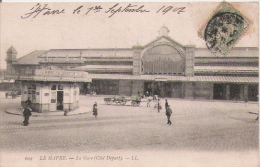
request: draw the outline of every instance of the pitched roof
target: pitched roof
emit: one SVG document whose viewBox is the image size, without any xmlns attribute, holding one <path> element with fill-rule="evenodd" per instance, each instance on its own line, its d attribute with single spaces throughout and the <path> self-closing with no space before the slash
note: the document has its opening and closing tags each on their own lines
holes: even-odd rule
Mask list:
<svg viewBox="0 0 260 167">
<path fill-rule="evenodd" d="M 52 58 L 61 57 L 67 58 L 65 57 L 72 58 L 77 58 L 81 56 L 83 57 L 81 58 L 94 57 L 133 57 L 133 53 L 131 48 L 109 48 L 105 49 L 52 49 L 45 55 L 49 58 L 54 57 Z"/>
<path fill-rule="evenodd" d="M 160 36 L 155 39 L 147 44 L 143 46 L 143 48 L 148 47 L 146 46 L 150 45 L 155 42 L 163 38 L 167 38 L 166 39 L 179 45 L 182 47 L 185 47 L 183 45 L 171 38 L 172 37 L 161 35 L 163 36 Z"/>
<path fill-rule="evenodd" d="M 39 61 L 43 60 L 40 56 L 44 55 L 47 51 L 41 50 L 37 50 L 35 51 L 34 51 L 18 59 L 17 60 L 17 61 L 13 63 L 13 64 L 17 65 L 15 64 L 24 65 L 37 65 Z"/>
<path fill-rule="evenodd" d="M 16 50 L 12 45 L 7 51 L 6 53 L 10 53 L 17 54 L 17 51 Z"/>
<path fill-rule="evenodd" d="M 256 47 L 235 47 L 225 56 L 223 54 L 223 57 L 255 57 L 259 57 L 259 49 Z M 195 55 L 195 57 L 218 57 L 214 55 L 209 49 L 205 48 L 196 48 Z"/>
</svg>

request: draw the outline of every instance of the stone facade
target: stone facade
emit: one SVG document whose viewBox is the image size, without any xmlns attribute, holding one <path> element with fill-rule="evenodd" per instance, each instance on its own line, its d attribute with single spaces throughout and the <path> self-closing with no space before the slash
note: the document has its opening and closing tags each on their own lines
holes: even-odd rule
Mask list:
<svg viewBox="0 0 260 167">
<path fill-rule="evenodd" d="M 188 99 L 243 100 L 248 99 L 254 101 L 258 100 L 258 86 L 259 82 L 258 73 L 258 62 L 259 48 L 233 48 L 228 55 L 221 57 L 217 57 L 210 52 L 207 48 L 198 48 L 194 45 L 183 45 L 168 36 L 170 31 L 167 27 L 163 26 L 159 31 L 159 36 L 154 40 L 145 45 L 136 44 L 130 48 L 85 49 L 53 49 L 46 51 L 35 51 L 19 59 L 16 58 L 17 52 L 12 46 L 7 52 L 7 71 L 10 76 L 23 76 L 24 78 L 36 80 L 32 77 L 37 69 L 46 69 L 82 71 L 88 72 L 93 81 L 88 84 L 83 83 L 79 84 L 79 92 L 84 93 L 91 93 L 95 92 L 99 95 L 111 95 L 136 96 L 138 91 L 142 94 L 157 95 L 161 97 L 184 98 Z M 77 104 L 73 102 L 69 104 L 64 103 L 64 106 L 71 108 L 76 108 Z M 42 102 L 41 107 L 45 109 L 49 106 Z M 64 80 L 65 76 L 60 79 L 67 82 L 70 80 Z M 46 80 L 42 76 L 40 80 Z"/>
</svg>

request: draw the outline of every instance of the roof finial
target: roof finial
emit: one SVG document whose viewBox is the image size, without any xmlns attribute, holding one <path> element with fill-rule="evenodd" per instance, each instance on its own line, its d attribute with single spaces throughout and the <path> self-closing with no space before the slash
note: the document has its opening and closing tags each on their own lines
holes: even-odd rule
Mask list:
<svg viewBox="0 0 260 167">
<path fill-rule="evenodd" d="M 168 28 L 164 25 L 158 30 L 160 31 L 158 31 L 160 36 L 168 36 L 169 32 L 170 32 Z"/>
</svg>

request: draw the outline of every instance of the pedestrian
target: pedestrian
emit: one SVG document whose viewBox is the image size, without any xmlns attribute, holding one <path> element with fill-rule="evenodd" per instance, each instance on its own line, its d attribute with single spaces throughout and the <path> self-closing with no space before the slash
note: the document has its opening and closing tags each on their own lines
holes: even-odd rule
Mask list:
<svg viewBox="0 0 260 167">
<path fill-rule="evenodd" d="M 97 118 L 98 112 L 97 106 L 97 102 L 95 102 L 93 106 L 93 114 L 95 117 L 96 118 Z"/>
<path fill-rule="evenodd" d="M 29 122 L 29 118 L 32 114 L 31 115 L 32 109 L 27 105 L 23 110 L 24 122 L 23 120 L 24 126 L 28 126 Z"/>
<path fill-rule="evenodd" d="M 138 93 L 138 97 L 141 97 L 140 91 L 136 92 Z"/>
<path fill-rule="evenodd" d="M 169 104 L 166 110 L 167 122 L 167 124 L 171 125 L 172 123 L 170 119 L 172 112 L 172 108 L 171 110 L 170 106 Z"/>
<path fill-rule="evenodd" d="M 248 102 L 248 98 L 246 96 L 245 98 L 245 106 L 247 107 Z"/>
<path fill-rule="evenodd" d="M 162 109 L 160 102 L 160 101 L 159 97 L 157 103 L 158 112 L 160 112 L 160 109 Z"/>
<path fill-rule="evenodd" d="M 25 101 L 25 104 L 30 107 L 32 103 L 30 99 L 30 97 L 27 98 L 29 99 Z"/>
<path fill-rule="evenodd" d="M 65 109 L 64 112 L 64 116 L 67 116 L 68 112 L 68 109 Z"/>
<path fill-rule="evenodd" d="M 147 100 L 148 100 L 147 103 L 147 107 L 150 107 L 150 102 L 152 101 L 152 97 L 150 95 Z"/>
<path fill-rule="evenodd" d="M 167 111 L 168 106 L 168 102 L 166 98 L 165 103 L 165 108 Z"/>
</svg>

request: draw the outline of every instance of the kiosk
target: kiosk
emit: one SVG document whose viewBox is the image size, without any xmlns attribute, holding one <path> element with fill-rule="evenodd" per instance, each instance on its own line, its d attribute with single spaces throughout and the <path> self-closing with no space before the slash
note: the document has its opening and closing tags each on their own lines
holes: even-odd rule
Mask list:
<svg viewBox="0 0 260 167">
<path fill-rule="evenodd" d="M 75 71 L 56 70 L 36 69 L 33 76 L 19 76 L 17 80 L 21 81 L 21 105 L 24 106 L 27 100 L 31 100 L 32 108 L 34 108 L 35 112 L 49 112 L 63 110 L 74 110 L 79 107 L 79 82 L 91 82 L 91 78 L 89 76 L 87 72 Z"/>
</svg>

